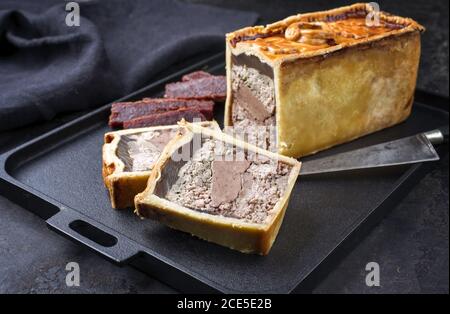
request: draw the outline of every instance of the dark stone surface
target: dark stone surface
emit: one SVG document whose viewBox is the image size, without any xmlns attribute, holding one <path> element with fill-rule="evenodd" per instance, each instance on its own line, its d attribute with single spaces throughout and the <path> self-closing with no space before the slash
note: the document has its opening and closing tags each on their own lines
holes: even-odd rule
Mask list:
<svg viewBox="0 0 450 314">
<path fill-rule="evenodd" d="M 448 198 L 448 182 L 449 160 L 447 155 L 431 173 L 421 180 L 401 203 L 365 238 L 315 290 L 315 293 L 448 293 L 449 276 L 448 249 L 449 244 L 448 211 L 449 207 Z M 372 261 L 378 262 L 380 266 L 381 287 L 369 287 L 365 286 L 366 264 Z"/>
<path fill-rule="evenodd" d="M 402 202 L 364 239 L 358 245 L 319 285 L 314 292 L 321 293 L 448 293 L 449 272 L 448 237 L 448 199 L 449 160 L 447 154 L 426 177 L 422 179 Z M 0 196 L 0 293 L 169 293 L 177 291 L 129 267 L 118 267 L 89 251 L 49 231 L 42 220 Z M 448 56 L 448 1 L 416 1 L 379 1 L 382 9 L 390 12 L 415 18 L 429 29 L 423 37 L 423 54 L 418 87 L 448 95 L 449 83 Z M 206 0 L 193 2 L 211 3 L 215 5 L 257 11 L 261 14 L 262 22 L 270 22 L 294 13 L 329 8 L 350 2 L 342 1 L 272 1 L 250 0 L 237 1 Z M 0 152 L 68 120 L 74 116 L 64 116 L 49 124 L 37 126 L 0 135 Z M 81 286 L 77 288 L 68 288 L 65 283 L 65 266 L 70 261 L 79 262 L 81 270 Z M 381 287 L 370 288 L 365 285 L 365 265 L 372 261 L 379 262 L 381 270 Z"/>
</svg>

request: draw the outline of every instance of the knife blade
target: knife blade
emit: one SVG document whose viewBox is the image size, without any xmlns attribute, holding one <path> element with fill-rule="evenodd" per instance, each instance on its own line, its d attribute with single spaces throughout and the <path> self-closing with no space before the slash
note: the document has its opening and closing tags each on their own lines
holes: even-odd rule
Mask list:
<svg viewBox="0 0 450 314">
<path fill-rule="evenodd" d="M 351 170 L 364 169 L 409 164 L 439 160 L 439 156 L 436 151 L 433 145 L 441 144 L 448 139 L 448 125 L 443 131 L 439 130 L 435 130 L 371 146 L 322 158 L 307 161 L 303 162 L 300 174 L 302 176 Z"/>
</svg>

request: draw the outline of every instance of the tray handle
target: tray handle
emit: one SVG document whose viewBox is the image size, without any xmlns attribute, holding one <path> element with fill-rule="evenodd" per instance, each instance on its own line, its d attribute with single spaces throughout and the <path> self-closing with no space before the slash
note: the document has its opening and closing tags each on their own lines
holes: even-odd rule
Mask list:
<svg viewBox="0 0 450 314">
<path fill-rule="evenodd" d="M 61 210 L 46 221 L 48 228 L 74 241 L 84 245 L 115 263 L 120 264 L 126 264 L 132 259 L 136 257 L 140 254 L 141 250 L 139 246 L 127 238 L 119 234 L 105 231 L 106 227 L 102 226 L 83 215 L 68 208 L 61 208 Z"/>
</svg>

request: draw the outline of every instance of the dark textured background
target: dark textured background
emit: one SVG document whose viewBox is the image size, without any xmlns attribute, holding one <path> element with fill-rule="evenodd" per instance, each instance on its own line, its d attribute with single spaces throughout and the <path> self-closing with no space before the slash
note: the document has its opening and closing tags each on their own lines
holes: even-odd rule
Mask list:
<svg viewBox="0 0 450 314">
<path fill-rule="evenodd" d="M 345 258 L 314 291 L 314 293 L 448 293 L 449 289 L 448 194 L 449 164 L 448 155 L 436 165 L 435 169 L 422 179 L 403 201 Z M 177 291 L 129 267 L 119 268 L 88 251 L 49 231 L 42 220 L 0 196 L 0 293 L 70 293 L 85 292 L 126 293 L 130 292 L 145 293 L 171 293 Z M 397 14 L 415 18 L 428 29 L 423 38 L 423 54 L 417 87 L 449 96 L 448 45 L 448 1 L 416 1 L 379 1 L 382 9 Z M 260 14 L 263 23 L 271 22 L 294 13 L 325 9 L 351 2 L 345 1 L 314 1 L 288 0 L 268 1 L 258 0 L 226 1 L 220 0 L 191 1 L 225 7 L 256 11 Z M 0 134 L 0 152 L 72 118 L 76 115 L 62 116 L 50 123 Z M 81 269 L 81 286 L 77 288 L 66 288 L 64 266 L 70 261 L 79 262 Z M 381 288 L 370 288 L 365 285 L 365 265 L 371 261 L 379 262 L 381 269 Z"/>
</svg>

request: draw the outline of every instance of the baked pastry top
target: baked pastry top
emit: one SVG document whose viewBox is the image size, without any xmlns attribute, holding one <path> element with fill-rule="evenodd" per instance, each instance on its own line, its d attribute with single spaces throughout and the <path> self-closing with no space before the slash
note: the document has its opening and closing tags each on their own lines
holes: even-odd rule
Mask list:
<svg viewBox="0 0 450 314">
<path fill-rule="evenodd" d="M 225 38 L 233 50 L 242 51 L 256 55 L 262 60 L 271 65 L 285 61 L 311 57 L 330 53 L 344 48 L 382 39 L 389 36 L 403 34 L 416 31 L 423 31 L 425 28 L 412 19 L 395 16 L 375 10 L 370 4 L 361 3 L 332 10 L 291 16 L 278 22 L 265 26 L 247 27 L 228 34 Z"/>
</svg>

